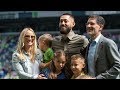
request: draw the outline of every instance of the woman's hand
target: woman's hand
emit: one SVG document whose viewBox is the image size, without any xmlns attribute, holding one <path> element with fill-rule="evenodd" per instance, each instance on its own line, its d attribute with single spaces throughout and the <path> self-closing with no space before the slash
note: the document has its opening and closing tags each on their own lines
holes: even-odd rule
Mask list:
<svg viewBox="0 0 120 90">
<path fill-rule="evenodd" d="M 39 74 L 37 78 L 38 79 L 47 79 L 44 74 Z"/>
</svg>

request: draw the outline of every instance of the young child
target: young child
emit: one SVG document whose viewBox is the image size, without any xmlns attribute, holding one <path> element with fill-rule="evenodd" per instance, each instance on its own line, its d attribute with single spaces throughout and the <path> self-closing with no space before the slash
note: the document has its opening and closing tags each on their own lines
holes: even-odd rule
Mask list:
<svg viewBox="0 0 120 90">
<path fill-rule="evenodd" d="M 83 68 L 84 70 L 85 64 L 85 59 L 79 54 L 74 54 L 76 55 L 72 55 L 71 58 L 71 69 L 73 73 L 73 77 L 72 75 L 71 79 L 92 79 L 92 77 L 88 75 L 85 74 Z"/>
<path fill-rule="evenodd" d="M 49 68 L 44 69 L 41 73 L 45 75 L 46 78 L 51 79 L 66 79 L 66 76 L 64 72 L 64 67 L 66 63 L 66 61 L 65 52 L 62 50 L 59 50 L 55 51 L 54 57 L 51 63 Z"/>
<path fill-rule="evenodd" d="M 54 55 L 54 53 L 51 47 L 52 41 L 52 36 L 49 34 L 45 34 L 41 35 L 38 39 L 38 47 L 42 50 L 43 54 L 43 63 L 40 64 L 40 68 L 43 69 L 49 67 L 50 63 L 50 62 L 52 59 Z"/>
</svg>

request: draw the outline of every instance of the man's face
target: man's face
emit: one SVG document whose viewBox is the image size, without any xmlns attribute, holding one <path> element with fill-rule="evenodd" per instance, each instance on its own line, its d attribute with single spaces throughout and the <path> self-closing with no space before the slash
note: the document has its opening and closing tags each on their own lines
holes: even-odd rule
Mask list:
<svg viewBox="0 0 120 90">
<path fill-rule="evenodd" d="M 74 28 L 75 23 L 73 19 L 74 18 L 72 18 L 68 15 L 64 15 L 60 17 L 59 27 L 61 35 L 62 34 L 67 34 L 71 31 L 69 30 L 72 30 L 73 26 Z"/>
<path fill-rule="evenodd" d="M 101 32 L 102 28 L 102 26 L 97 23 L 96 20 L 97 19 L 89 18 L 86 24 L 86 26 L 87 34 L 91 36 L 92 37 L 96 38 Z"/>
</svg>

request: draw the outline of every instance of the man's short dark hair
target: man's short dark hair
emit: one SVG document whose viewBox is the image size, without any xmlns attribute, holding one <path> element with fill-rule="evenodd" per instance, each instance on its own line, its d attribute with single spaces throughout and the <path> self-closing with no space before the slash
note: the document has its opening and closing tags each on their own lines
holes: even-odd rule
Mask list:
<svg viewBox="0 0 120 90">
<path fill-rule="evenodd" d="M 65 13 L 60 16 L 60 17 L 64 15 L 68 15 L 72 18 L 74 19 L 72 20 L 75 20 L 74 16 L 72 14 L 68 13 Z"/>
<path fill-rule="evenodd" d="M 102 16 L 98 15 L 92 15 L 88 17 L 88 19 L 91 18 L 96 19 L 97 24 L 101 25 L 99 24 L 102 24 L 104 27 L 105 23 L 105 20 Z"/>
</svg>

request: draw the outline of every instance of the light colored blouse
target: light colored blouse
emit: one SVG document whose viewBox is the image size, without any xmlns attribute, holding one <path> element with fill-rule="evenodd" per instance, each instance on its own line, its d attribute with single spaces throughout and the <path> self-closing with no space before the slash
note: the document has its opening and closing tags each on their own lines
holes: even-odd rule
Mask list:
<svg viewBox="0 0 120 90">
<path fill-rule="evenodd" d="M 38 51 L 35 58 L 35 62 L 33 64 L 30 59 L 30 58 L 26 52 L 24 52 L 25 60 L 20 60 L 18 56 L 18 52 L 15 51 L 12 56 L 12 63 L 13 67 L 18 74 L 19 78 L 22 79 L 36 79 L 38 76 L 40 72 L 39 67 L 40 64 L 43 59 L 43 57 L 41 56 L 43 56 L 41 51 L 39 49 Z"/>
</svg>

